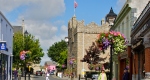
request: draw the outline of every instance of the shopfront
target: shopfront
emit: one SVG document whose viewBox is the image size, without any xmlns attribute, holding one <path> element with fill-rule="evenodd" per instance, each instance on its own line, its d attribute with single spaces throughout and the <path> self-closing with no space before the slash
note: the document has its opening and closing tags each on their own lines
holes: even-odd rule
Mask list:
<svg viewBox="0 0 150 80">
<path fill-rule="evenodd" d="M 145 66 L 144 68 L 145 60 L 145 48 L 143 44 L 143 39 L 141 39 L 139 40 L 133 44 L 132 45 L 132 52 L 133 60 L 132 58 L 133 64 L 133 68 L 132 66 L 133 70 L 133 76 L 132 76 L 135 80 L 135 78 L 138 79 L 144 79 L 145 75 Z"/>
<path fill-rule="evenodd" d="M 131 50 L 131 46 L 128 46 L 125 52 L 120 54 L 119 57 L 119 80 L 122 80 L 123 74 L 124 76 L 124 69 L 127 68 L 130 74 L 129 76 L 129 80 L 131 80 L 132 68 L 132 63 Z"/>
<path fill-rule="evenodd" d="M 133 68 L 132 80 L 139 80 L 150 79 L 150 5 L 149 7 L 150 3 L 150 2 L 149 2 L 142 12 L 141 14 L 135 23 L 133 28 L 131 32 L 131 43 L 132 47 L 130 48 L 132 48 L 131 52 L 132 52 L 133 59 L 132 62 L 133 60 L 133 65 L 132 70 Z"/>
<path fill-rule="evenodd" d="M 0 76 L 1 80 L 4 80 L 8 78 L 8 74 L 7 76 L 8 72 L 8 69 L 9 71 L 8 66 L 8 55 L 2 54 L 1 52 L 0 57 L 0 74 L 1 78 Z"/>
</svg>

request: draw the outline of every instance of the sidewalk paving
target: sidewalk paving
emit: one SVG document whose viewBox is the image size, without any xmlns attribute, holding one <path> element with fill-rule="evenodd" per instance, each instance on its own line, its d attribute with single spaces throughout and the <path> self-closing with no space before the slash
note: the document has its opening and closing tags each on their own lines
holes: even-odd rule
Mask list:
<svg viewBox="0 0 150 80">
<path fill-rule="evenodd" d="M 30 80 L 33 80 L 33 77 L 32 79 L 33 75 L 30 75 Z M 21 80 L 25 80 L 25 77 L 21 77 Z M 26 80 L 28 80 L 28 76 L 26 76 Z M 13 79 L 11 80 L 14 80 L 14 76 Z"/>
<path fill-rule="evenodd" d="M 70 80 L 72 79 L 68 77 L 63 77 L 61 78 L 55 75 L 52 75 L 53 79 L 54 78 L 65 80 Z M 79 80 L 78 78 L 74 78 L 71 80 Z M 79 79 L 81 80 L 85 80 L 86 79 Z"/>
</svg>

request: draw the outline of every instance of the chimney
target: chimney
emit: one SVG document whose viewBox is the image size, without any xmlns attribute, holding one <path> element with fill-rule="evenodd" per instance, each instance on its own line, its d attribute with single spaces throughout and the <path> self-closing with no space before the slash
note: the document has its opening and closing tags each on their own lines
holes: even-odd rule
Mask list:
<svg viewBox="0 0 150 80">
<path fill-rule="evenodd" d="M 103 18 L 101 21 L 101 25 L 105 24 L 105 20 Z"/>
</svg>

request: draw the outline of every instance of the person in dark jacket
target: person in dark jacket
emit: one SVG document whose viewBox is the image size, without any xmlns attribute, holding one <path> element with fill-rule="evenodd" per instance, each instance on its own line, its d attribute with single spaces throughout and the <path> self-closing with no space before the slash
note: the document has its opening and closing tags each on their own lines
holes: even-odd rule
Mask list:
<svg viewBox="0 0 150 80">
<path fill-rule="evenodd" d="M 123 79 L 121 80 L 129 80 L 129 73 L 127 68 L 124 69 Z"/>
</svg>

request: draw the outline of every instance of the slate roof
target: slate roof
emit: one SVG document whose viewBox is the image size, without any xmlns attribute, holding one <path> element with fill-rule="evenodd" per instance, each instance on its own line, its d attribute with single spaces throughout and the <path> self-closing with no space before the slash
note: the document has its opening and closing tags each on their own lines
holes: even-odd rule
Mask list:
<svg viewBox="0 0 150 80">
<path fill-rule="evenodd" d="M 116 14 L 115 14 L 111 6 L 110 12 L 107 14 L 106 18 L 107 17 L 116 17 L 118 15 Z"/>
</svg>

